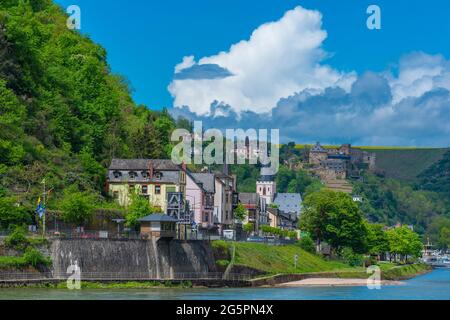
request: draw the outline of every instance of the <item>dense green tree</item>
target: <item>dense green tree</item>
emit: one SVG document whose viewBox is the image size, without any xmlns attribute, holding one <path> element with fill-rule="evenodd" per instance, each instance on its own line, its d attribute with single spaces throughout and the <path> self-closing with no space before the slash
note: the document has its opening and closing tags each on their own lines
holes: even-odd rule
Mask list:
<svg viewBox="0 0 450 320">
<path fill-rule="evenodd" d="M 434 164 L 418 176 L 420 180 L 418 184 L 421 189 L 432 191 L 443 194 L 450 200 L 450 151 L 448 151 L 441 160 Z"/>
<path fill-rule="evenodd" d="M 245 219 L 248 215 L 248 211 L 243 204 L 239 203 L 235 209 L 234 210 L 234 218 L 241 222 L 245 220 Z"/>
<path fill-rule="evenodd" d="M 9 229 L 15 226 L 20 226 L 32 223 L 31 222 L 31 215 L 29 210 L 25 207 L 19 203 L 17 203 L 17 199 L 14 197 L 0 197 L 0 229 Z"/>
<path fill-rule="evenodd" d="M 123 77 L 112 73 L 108 64 L 106 51 L 87 37 L 66 27 L 67 16 L 59 6 L 50 0 L 2 0 L 0 4 L 0 183 L 5 196 L 17 196 L 19 202 L 31 208 L 42 191 L 40 183 L 45 176 L 53 193 L 48 206 L 57 206 L 58 200 L 63 198 L 65 188 L 75 184 L 80 191 L 98 195 L 103 192 L 106 168 L 113 157 L 124 158 L 168 158 L 171 149 L 170 134 L 176 125 L 167 111 L 153 111 L 144 106 L 136 106 L 131 97 L 129 82 Z M 186 125 L 185 121 L 180 121 L 179 125 Z"/>
<path fill-rule="evenodd" d="M 131 227 L 139 224 L 138 220 L 148 215 L 156 213 L 156 209 L 152 206 L 147 198 L 143 197 L 136 193 L 131 196 L 130 202 L 131 201 L 130 205 L 128 206 L 125 218 L 126 218 L 126 224 Z"/>
<path fill-rule="evenodd" d="M 277 185 L 277 190 L 280 192 L 296 193 L 300 193 L 302 196 L 306 196 L 308 194 L 321 189 L 322 185 L 318 179 L 311 176 L 307 171 L 303 170 L 291 170 L 285 166 L 280 166 L 276 179 Z"/>
<path fill-rule="evenodd" d="M 437 216 L 439 217 L 434 218 L 428 227 L 426 234 L 427 241 L 429 239 L 434 246 L 439 249 L 447 249 L 450 245 L 450 239 L 449 235 L 448 230 L 450 230 L 450 219 L 446 217 L 442 216 Z"/>
<path fill-rule="evenodd" d="M 255 192 L 256 185 L 256 181 L 260 174 L 259 167 L 252 165 L 245 164 L 247 165 L 235 165 L 231 166 L 231 170 L 237 177 L 238 182 L 237 187 L 239 192 Z"/>
<path fill-rule="evenodd" d="M 387 235 L 389 244 L 389 252 L 396 258 L 398 254 L 402 260 L 407 261 L 410 256 L 415 258 L 420 257 L 421 252 L 423 245 L 418 234 L 408 228 L 409 227 L 402 226 L 387 231 Z"/>
<path fill-rule="evenodd" d="M 382 256 L 389 251 L 389 242 L 387 234 L 384 229 L 384 226 L 380 224 L 374 224 L 366 223 L 367 233 L 367 239 L 368 253 L 372 255 L 378 256 Z"/>
<path fill-rule="evenodd" d="M 421 234 L 425 232 L 429 224 L 437 217 L 446 214 L 447 209 L 445 200 L 436 193 L 422 190 L 415 190 L 411 185 L 405 184 L 395 180 L 381 178 L 369 173 L 363 174 L 363 179 L 354 183 L 354 193 L 362 196 L 363 200 L 361 205 L 361 209 L 365 216 L 370 222 L 388 225 L 394 225 L 398 223 L 413 225 L 415 229 Z"/>
<path fill-rule="evenodd" d="M 69 223 L 72 223 L 78 226 L 82 226 L 88 223 L 92 220 L 94 213 L 95 205 L 94 207 L 95 200 L 93 196 L 89 193 L 85 192 L 80 192 L 74 187 L 66 189 L 66 190 L 60 206 L 62 210 L 62 216 L 63 220 Z"/>
<path fill-rule="evenodd" d="M 442 227 L 440 230 L 439 235 L 439 239 L 438 243 L 441 248 L 446 249 L 450 246 L 450 228 L 448 227 Z"/>
<path fill-rule="evenodd" d="M 338 253 L 342 247 L 348 247 L 358 253 L 364 253 L 366 250 L 366 236 L 367 230 L 358 206 L 349 195 L 341 192 L 335 192 L 331 190 L 325 189 L 311 194 L 306 197 L 303 203 L 303 212 L 300 221 L 300 225 L 301 229 L 309 232 L 318 243 L 325 241 Z"/>
</svg>

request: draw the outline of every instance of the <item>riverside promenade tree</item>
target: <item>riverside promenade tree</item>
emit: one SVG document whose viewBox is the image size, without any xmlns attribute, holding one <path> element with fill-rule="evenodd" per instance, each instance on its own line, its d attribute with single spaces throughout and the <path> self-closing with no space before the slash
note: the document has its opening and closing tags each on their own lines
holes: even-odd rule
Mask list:
<svg viewBox="0 0 450 320">
<path fill-rule="evenodd" d="M 322 241 L 326 241 L 337 254 L 344 247 L 348 247 L 357 253 L 364 253 L 366 250 L 366 242 L 367 230 L 361 213 L 358 206 L 349 195 L 341 192 L 336 192 L 328 189 L 324 189 L 308 195 L 303 203 L 304 208 L 300 222 L 300 228 L 310 233 L 319 246 Z"/>
<path fill-rule="evenodd" d="M 373 256 L 377 256 L 379 258 L 383 259 L 385 253 L 389 252 L 389 242 L 387 233 L 386 233 L 382 224 L 374 224 L 366 223 L 367 233 L 367 239 L 368 253 Z"/>
<path fill-rule="evenodd" d="M 423 249 L 423 245 L 418 234 L 413 231 L 407 227 L 403 226 L 402 227 L 394 228 L 387 231 L 387 233 L 389 244 L 389 249 L 391 256 L 396 260 L 398 255 L 400 255 L 400 259 L 405 262 L 407 262 L 410 256 L 416 258 L 420 257 L 421 251 Z"/>
</svg>

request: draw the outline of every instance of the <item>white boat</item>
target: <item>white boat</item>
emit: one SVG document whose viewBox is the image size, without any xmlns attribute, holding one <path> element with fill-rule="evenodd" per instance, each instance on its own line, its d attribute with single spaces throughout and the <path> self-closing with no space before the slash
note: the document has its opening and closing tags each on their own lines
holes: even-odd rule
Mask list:
<svg viewBox="0 0 450 320">
<path fill-rule="evenodd" d="M 433 267 L 440 268 L 446 268 L 450 267 L 450 260 L 448 256 L 446 255 L 441 254 L 438 250 L 432 250 L 433 246 L 428 239 L 427 243 L 424 247 L 424 249 L 422 253 L 422 261 L 427 264 Z"/>
</svg>

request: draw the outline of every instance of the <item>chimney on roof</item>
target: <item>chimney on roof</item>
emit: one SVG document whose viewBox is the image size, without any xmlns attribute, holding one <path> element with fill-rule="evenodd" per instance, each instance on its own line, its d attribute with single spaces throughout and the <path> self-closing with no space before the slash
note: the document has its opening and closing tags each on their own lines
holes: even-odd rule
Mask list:
<svg viewBox="0 0 450 320">
<path fill-rule="evenodd" d="M 149 161 L 148 166 L 149 175 L 149 179 L 153 179 L 154 171 L 154 169 L 152 161 Z"/>
<path fill-rule="evenodd" d="M 186 171 L 187 169 L 186 163 L 183 161 L 181 166 L 183 171 Z"/>
</svg>

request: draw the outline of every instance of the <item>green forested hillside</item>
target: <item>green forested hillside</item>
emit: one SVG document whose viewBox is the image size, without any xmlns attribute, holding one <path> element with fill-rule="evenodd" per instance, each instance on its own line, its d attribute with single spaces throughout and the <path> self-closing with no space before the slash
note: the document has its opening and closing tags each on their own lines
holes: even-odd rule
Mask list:
<svg viewBox="0 0 450 320">
<path fill-rule="evenodd" d="M 91 191 L 100 196 L 105 176 L 105 169 L 112 157 L 148 157 L 161 158 L 166 157 L 170 148 L 169 135 L 175 124 L 167 112 L 154 112 L 143 106 L 136 106 L 132 100 L 127 82 L 123 77 L 111 73 L 105 50 L 88 38 L 66 28 L 66 14 L 50 0 L 1 0 L 0 5 L 0 195 L 3 204 L 21 203 L 28 213 L 32 212 L 41 189 L 41 181 L 45 178 L 48 186 L 53 189 L 52 199 L 58 198 L 66 187 L 75 186 L 81 191 Z"/>
<path fill-rule="evenodd" d="M 422 189 L 436 192 L 443 195 L 448 199 L 450 199 L 450 150 L 445 153 L 443 158 L 429 167 L 419 175 L 419 181 L 418 186 Z"/>
</svg>

